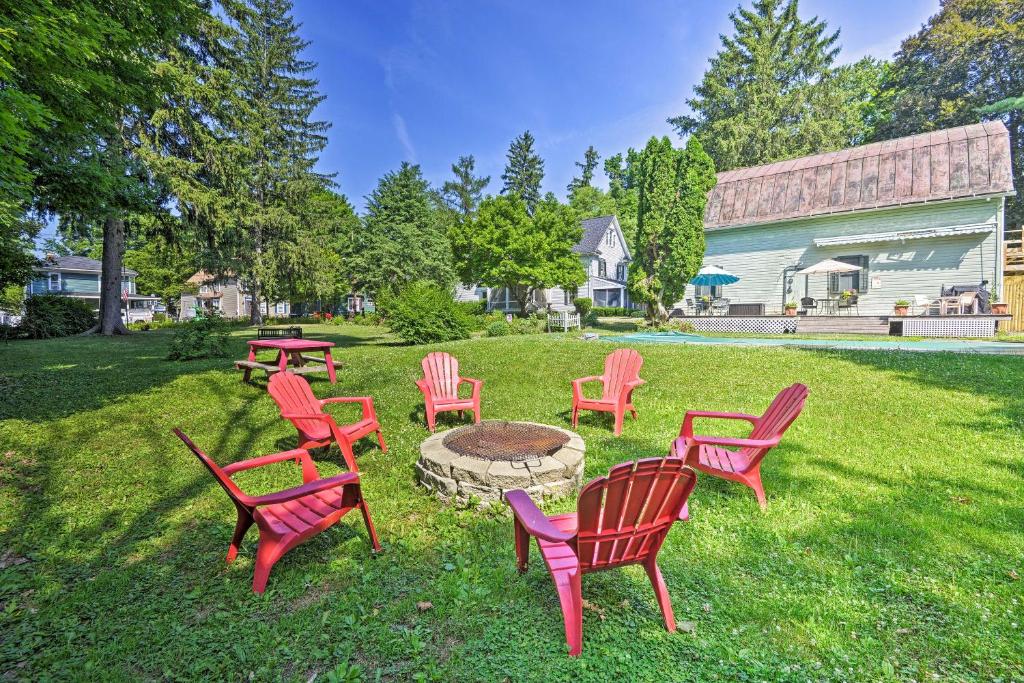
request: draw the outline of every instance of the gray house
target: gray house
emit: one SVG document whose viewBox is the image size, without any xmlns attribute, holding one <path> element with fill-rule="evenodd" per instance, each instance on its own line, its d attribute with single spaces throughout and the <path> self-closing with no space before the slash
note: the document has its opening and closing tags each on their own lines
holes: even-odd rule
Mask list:
<svg viewBox="0 0 1024 683">
<path fill-rule="evenodd" d="M 179 307 L 179 317 L 187 320 L 196 316 L 197 311 L 217 312 L 226 318 L 235 319 L 249 317 L 252 305 L 252 297 L 237 277 L 230 273 L 218 277 L 201 269 L 187 280 L 187 284 L 195 288 L 194 292 L 182 295 Z M 292 313 L 290 303 L 286 301 L 273 302 L 268 305 L 264 300 L 258 303 L 264 316 L 287 317 Z"/>
<path fill-rule="evenodd" d="M 626 284 L 629 263 L 631 258 L 630 251 L 617 219 L 614 214 L 582 220 L 583 236 L 573 250 L 579 255 L 587 275 L 586 281 L 576 290 L 567 291 L 559 286 L 535 292 L 530 306 L 535 310 L 540 309 L 565 310 L 573 308 L 573 299 L 577 297 L 587 297 L 592 299 L 595 306 L 625 307 L 630 305 Z M 460 287 L 456 292 L 456 299 L 462 301 L 488 299 L 488 310 L 515 311 L 519 308 L 514 296 L 506 288 Z"/>
<path fill-rule="evenodd" d="M 703 264 L 719 266 L 740 277 L 739 282 L 719 289 L 687 287 L 685 298 L 675 306 L 685 311 L 696 296 L 726 297 L 731 304 L 763 305 L 762 314 L 782 314 L 785 302 L 838 297 L 844 289 L 857 292 L 859 316 L 891 316 L 895 300 L 921 301 L 938 297 L 944 287 L 986 283 L 994 298 L 1002 295 L 1002 247 L 1005 197 L 1013 195 L 1008 131 L 999 120 L 718 174 L 718 184 L 710 193 L 705 219 L 707 249 Z M 828 258 L 860 266 L 859 271 L 841 275 L 795 275 L 796 271 Z"/>
<path fill-rule="evenodd" d="M 26 296 L 46 294 L 67 296 L 84 300 L 98 310 L 99 304 L 102 265 L 100 261 L 82 256 L 58 256 L 51 253 L 44 256 L 42 264 L 26 287 Z M 122 271 L 122 301 L 127 301 L 127 322 L 151 321 L 155 309 L 159 307 L 160 299 L 155 295 L 145 295 L 137 293 L 135 279 L 138 273 L 125 267 Z"/>
</svg>

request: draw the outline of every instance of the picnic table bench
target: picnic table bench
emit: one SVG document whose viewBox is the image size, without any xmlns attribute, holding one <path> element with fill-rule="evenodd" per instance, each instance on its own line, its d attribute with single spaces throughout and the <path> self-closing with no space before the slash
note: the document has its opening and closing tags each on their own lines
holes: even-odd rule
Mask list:
<svg viewBox="0 0 1024 683">
<path fill-rule="evenodd" d="M 332 384 L 336 382 L 336 368 L 341 367 L 342 363 L 332 359 L 331 354 L 332 342 L 292 338 L 276 339 L 254 339 L 248 342 L 249 348 L 249 355 L 247 359 L 234 362 L 236 369 L 244 370 L 243 382 L 249 382 L 253 370 L 262 370 L 269 375 L 287 370 L 295 374 L 306 374 L 326 370 Z M 274 363 L 268 363 L 257 360 L 256 351 L 265 349 L 278 351 Z M 321 352 L 322 357 L 303 352 Z"/>
<path fill-rule="evenodd" d="M 258 339 L 289 338 L 302 339 L 302 328 L 299 326 L 291 326 L 287 327 L 262 327 L 258 328 Z"/>
</svg>

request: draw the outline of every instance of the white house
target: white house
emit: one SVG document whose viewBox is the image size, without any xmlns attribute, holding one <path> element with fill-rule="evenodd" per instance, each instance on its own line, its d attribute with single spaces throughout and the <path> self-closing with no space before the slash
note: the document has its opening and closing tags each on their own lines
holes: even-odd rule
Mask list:
<svg viewBox="0 0 1024 683">
<path fill-rule="evenodd" d="M 626 284 L 631 254 L 617 219 L 614 214 L 582 220 L 583 236 L 573 250 L 579 255 L 588 279 L 574 291 L 557 287 L 541 290 L 534 294 L 531 305 L 534 310 L 548 308 L 562 310 L 573 308 L 573 299 L 577 297 L 587 297 L 592 299 L 595 306 L 625 307 L 630 305 Z M 488 309 L 512 312 L 518 310 L 518 304 L 507 288 L 466 287 L 461 285 L 456 292 L 456 299 L 462 301 L 488 299 Z"/>
<path fill-rule="evenodd" d="M 943 287 L 986 283 L 993 296 L 1000 296 L 1003 276 L 1001 255 L 1005 197 L 1013 195 L 1008 129 L 998 120 L 755 167 L 718 173 L 718 184 L 710 193 L 705 218 L 706 251 L 704 264 L 720 266 L 741 278 L 738 283 L 715 289 L 687 287 L 684 300 L 675 305 L 682 311 L 690 310 L 686 300 L 707 294 L 726 298 L 746 315 L 762 306 L 761 314 L 780 314 L 786 301 L 836 298 L 844 289 L 857 291 L 859 316 L 891 316 L 895 300 L 938 297 Z M 796 271 L 828 258 L 861 266 L 861 271 L 843 275 L 795 275 Z"/>
</svg>

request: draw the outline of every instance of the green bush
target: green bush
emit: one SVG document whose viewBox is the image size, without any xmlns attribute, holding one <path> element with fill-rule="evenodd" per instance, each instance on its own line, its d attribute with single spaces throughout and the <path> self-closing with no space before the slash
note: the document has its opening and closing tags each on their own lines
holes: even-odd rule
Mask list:
<svg viewBox="0 0 1024 683">
<path fill-rule="evenodd" d="M 503 319 L 491 322 L 486 328 L 486 336 L 491 337 L 496 337 L 507 336 L 513 334 L 512 326 Z"/>
<path fill-rule="evenodd" d="M 457 305 L 448 291 L 431 282 L 422 281 L 409 284 L 397 295 L 382 295 L 377 304 L 384 313 L 390 329 L 409 344 L 424 344 L 464 339 L 468 337 L 470 325 L 466 315 Z"/>
<path fill-rule="evenodd" d="M 127 324 L 127 328 L 130 330 L 135 331 L 148 331 L 153 328 L 152 322 L 144 321 L 138 321 Z"/>
<path fill-rule="evenodd" d="M 467 316 L 484 316 L 486 313 L 487 301 L 483 299 L 472 301 L 461 301 L 455 303 Z"/>
<path fill-rule="evenodd" d="M 163 323 L 169 321 L 169 319 L 166 313 L 155 312 L 152 317 L 153 318 L 153 322 L 158 323 Z"/>
<path fill-rule="evenodd" d="M 514 318 L 511 325 L 512 331 L 516 334 L 535 334 L 544 332 L 546 325 L 546 318 L 542 316 L 538 318 L 537 316 L 524 318 Z"/>
<path fill-rule="evenodd" d="M 97 324 L 97 319 L 91 305 L 83 300 L 78 298 L 55 295 L 40 295 L 28 298 L 25 302 L 25 312 L 18 328 L 19 335 L 35 339 L 40 339 L 69 336 L 85 332 Z"/>
<path fill-rule="evenodd" d="M 585 297 L 578 297 L 573 300 L 573 304 L 580 315 L 581 319 L 585 319 L 593 307 L 593 302 L 591 298 Z"/>
<path fill-rule="evenodd" d="M 212 313 L 200 318 L 195 318 L 179 325 L 172 339 L 170 351 L 168 356 L 169 360 L 188 360 L 227 356 L 228 326 L 220 314 Z"/>
<path fill-rule="evenodd" d="M 356 325 L 365 326 L 378 326 L 383 324 L 383 319 L 380 314 L 373 312 L 354 316 L 350 321 L 342 316 L 336 316 L 333 321 L 334 324 L 342 324 L 346 322 L 350 322 Z"/>
</svg>

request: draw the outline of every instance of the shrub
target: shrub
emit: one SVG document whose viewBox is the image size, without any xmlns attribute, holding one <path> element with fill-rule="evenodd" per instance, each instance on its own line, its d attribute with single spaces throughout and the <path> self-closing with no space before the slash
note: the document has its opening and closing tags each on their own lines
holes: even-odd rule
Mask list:
<svg viewBox="0 0 1024 683">
<path fill-rule="evenodd" d="M 169 360 L 188 360 L 204 358 L 223 357 L 227 355 L 226 347 L 228 338 L 228 326 L 219 314 L 213 313 L 200 318 L 194 318 L 180 325 L 172 338 L 170 351 L 168 356 Z"/>
<path fill-rule="evenodd" d="M 487 301 L 483 299 L 472 301 L 464 301 L 456 302 L 456 305 L 461 309 L 463 313 L 469 316 L 484 316 L 486 313 Z"/>
<path fill-rule="evenodd" d="M 130 330 L 135 331 L 149 331 L 152 327 L 150 322 L 146 321 L 138 321 L 127 324 L 127 328 Z"/>
<path fill-rule="evenodd" d="M 87 331 L 98 322 L 91 305 L 81 299 L 56 295 L 40 295 L 28 298 L 25 302 L 25 312 L 18 328 L 19 334 L 34 339 L 61 337 L 79 334 Z"/>
<path fill-rule="evenodd" d="M 153 315 L 153 322 L 158 323 L 162 323 L 168 321 L 168 317 L 166 313 L 155 312 Z"/>
<path fill-rule="evenodd" d="M 573 301 L 576 311 L 581 315 L 581 319 L 585 319 L 593 307 L 592 299 L 585 297 L 576 297 Z"/>
<path fill-rule="evenodd" d="M 630 310 L 623 307 L 599 307 L 595 306 L 592 310 L 595 315 L 606 317 L 621 317 L 630 315 Z"/>
<path fill-rule="evenodd" d="M 423 344 L 466 339 L 469 335 L 469 322 L 448 291 L 431 282 L 419 281 L 406 286 L 397 296 L 387 295 L 381 296 L 378 305 L 385 313 L 390 328 L 405 341 L 412 344 Z"/>
<path fill-rule="evenodd" d="M 546 325 L 546 321 L 544 317 L 540 317 L 514 318 L 511 327 L 514 334 L 534 334 L 543 332 Z"/>
<path fill-rule="evenodd" d="M 498 337 L 511 335 L 513 332 L 511 325 L 503 319 L 491 322 L 486 328 L 486 336 L 491 337 Z"/>
</svg>

